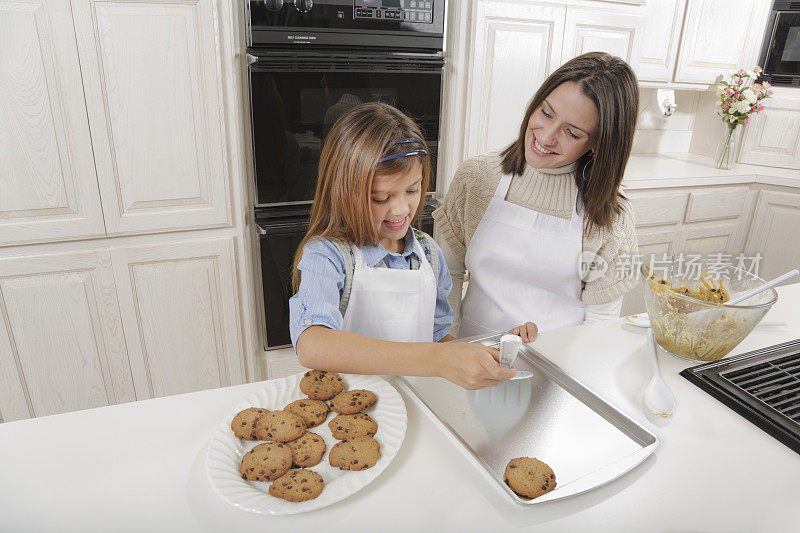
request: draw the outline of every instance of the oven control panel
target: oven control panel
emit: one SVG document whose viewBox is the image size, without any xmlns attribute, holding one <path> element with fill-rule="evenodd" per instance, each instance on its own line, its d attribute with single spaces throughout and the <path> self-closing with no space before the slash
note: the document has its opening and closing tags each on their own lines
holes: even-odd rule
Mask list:
<svg viewBox="0 0 800 533">
<path fill-rule="evenodd" d="M 379 21 L 381 20 L 420 23 L 432 23 L 433 19 L 434 0 L 354 0 L 353 19 L 367 19 Z"/>
</svg>

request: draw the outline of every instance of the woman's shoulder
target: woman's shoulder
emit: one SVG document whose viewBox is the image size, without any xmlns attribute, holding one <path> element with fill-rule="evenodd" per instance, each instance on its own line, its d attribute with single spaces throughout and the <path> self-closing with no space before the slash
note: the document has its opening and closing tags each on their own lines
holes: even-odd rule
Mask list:
<svg viewBox="0 0 800 533">
<path fill-rule="evenodd" d="M 475 156 L 465 159 L 459 166 L 454 175 L 451 186 L 463 188 L 467 190 L 480 190 L 487 187 L 493 190 L 502 175 L 502 160 L 498 152 L 492 152 Z"/>
</svg>

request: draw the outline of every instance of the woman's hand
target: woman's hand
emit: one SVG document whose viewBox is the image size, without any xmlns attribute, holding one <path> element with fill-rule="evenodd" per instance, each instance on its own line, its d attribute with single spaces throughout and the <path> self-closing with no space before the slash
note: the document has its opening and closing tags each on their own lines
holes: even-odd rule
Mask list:
<svg viewBox="0 0 800 533">
<path fill-rule="evenodd" d="M 520 326 L 511 329 L 508 333 L 521 336 L 524 343 L 533 342 L 538 335 L 538 327 L 533 322 L 527 322 Z"/>
<path fill-rule="evenodd" d="M 489 348 L 479 343 L 452 342 L 440 345 L 440 354 L 438 360 L 440 365 L 438 375 L 466 389 L 477 389 L 498 385 L 500 381 L 510 379 L 516 375 L 516 369 L 501 367 L 498 362 L 499 352 L 495 349 Z"/>
</svg>

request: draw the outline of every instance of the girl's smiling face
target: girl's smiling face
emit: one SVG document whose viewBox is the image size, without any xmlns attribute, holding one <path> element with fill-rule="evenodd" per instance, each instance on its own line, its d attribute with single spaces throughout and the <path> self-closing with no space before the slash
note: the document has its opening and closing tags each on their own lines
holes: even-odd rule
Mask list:
<svg viewBox="0 0 800 533">
<path fill-rule="evenodd" d="M 525 161 L 535 168 L 557 168 L 573 163 L 593 147 L 595 134 L 599 120 L 598 111 L 592 100 L 583 94 L 578 84 L 571 82 L 564 82 L 553 90 L 533 112 L 529 119 L 525 136 Z"/>
<path fill-rule="evenodd" d="M 380 244 L 389 251 L 401 253 L 405 248 L 404 238 L 422 197 L 421 185 L 422 179 L 422 168 L 418 160 L 410 171 L 393 174 L 378 174 L 374 177 L 371 189 L 371 198 L 370 202 L 372 219 L 377 229 Z"/>
</svg>

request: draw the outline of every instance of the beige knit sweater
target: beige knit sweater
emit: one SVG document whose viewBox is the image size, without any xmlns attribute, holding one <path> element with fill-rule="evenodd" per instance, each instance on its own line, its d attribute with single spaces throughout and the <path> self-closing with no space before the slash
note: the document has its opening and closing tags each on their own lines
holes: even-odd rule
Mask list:
<svg viewBox="0 0 800 533">
<path fill-rule="evenodd" d="M 502 176 L 501 158 L 498 152 L 465 160 L 458 168 L 442 205 L 434 211 L 433 216 L 444 241 L 448 265 L 454 284 L 454 293 L 460 294 L 465 271 L 464 261 L 467 247 L 485 213 Z M 581 300 L 588 305 L 606 304 L 620 298 L 637 283 L 619 274 L 619 266 L 625 265 L 625 256 L 632 256 L 638 253 L 633 211 L 628 201 L 622 200 L 623 211 L 609 230 L 595 229 L 583 238 L 584 261 L 592 253 L 600 256 L 609 265 L 603 276 L 583 284 Z M 573 215 L 573 200 L 576 196 L 575 163 L 556 169 L 535 169 L 527 164 L 522 175 L 513 177 L 506 199 L 510 202 L 542 213 L 567 219 Z"/>
</svg>

